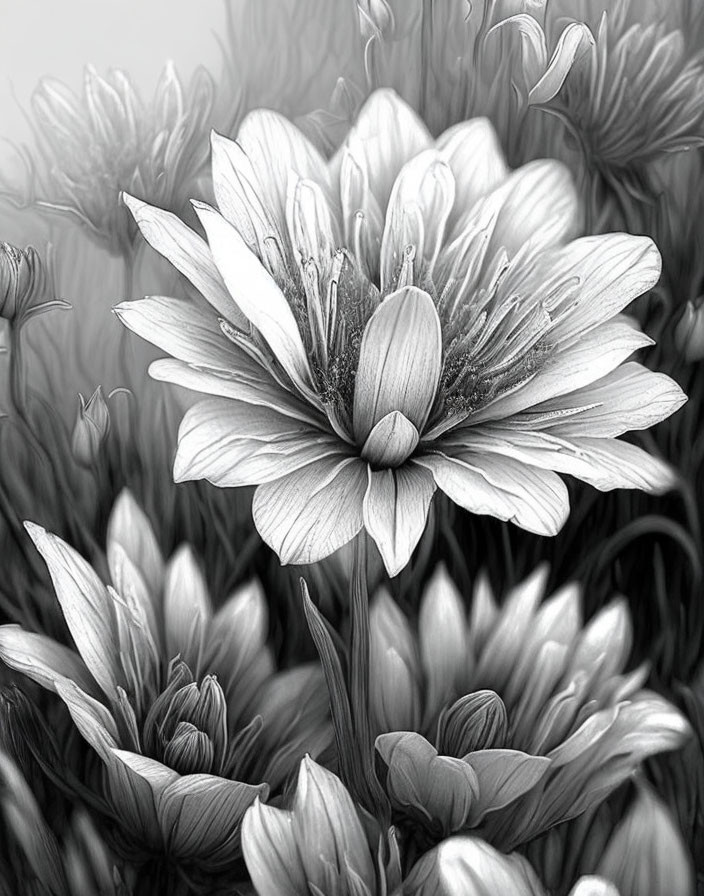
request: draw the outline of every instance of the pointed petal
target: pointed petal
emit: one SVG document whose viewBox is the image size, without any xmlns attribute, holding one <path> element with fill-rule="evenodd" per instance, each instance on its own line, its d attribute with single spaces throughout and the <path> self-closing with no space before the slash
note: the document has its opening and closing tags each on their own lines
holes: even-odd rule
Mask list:
<svg viewBox="0 0 704 896">
<path fill-rule="evenodd" d="M 253 500 L 253 515 L 255 524 L 262 538 L 276 551 L 282 564 L 315 562 L 327 556 L 352 539 L 363 527 L 362 504 L 367 485 L 367 464 L 356 458 L 339 458 L 331 457 L 317 461 L 278 480 L 258 487 Z"/>
<path fill-rule="evenodd" d="M 562 528 L 569 512 L 568 490 L 557 475 L 549 471 L 541 471 L 508 458 L 498 458 L 458 452 L 452 456 L 440 454 L 426 455 L 417 458 L 417 462 L 431 470 L 438 487 L 463 508 L 473 513 L 490 515 L 513 523 L 529 531 L 544 535 L 554 535 Z"/>
<path fill-rule="evenodd" d="M 276 410 L 264 405 L 254 405 L 226 399 L 213 399 L 197 403 L 187 411 L 179 428 L 178 448 L 174 468 L 175 482 L 196 479 L 205 479 L 220 487 L 255 485 L 277 479 L 323 457 L 339 454 L 342 444 L 338 438 L 292 417 L 279 414 Z"/>
<path fill-rule="evenodd" d="M 93 747 L 103 760 L 109 762 L 110 751 L 118 746 L 119 736 L 115 720 L 104 704 L 95 699 L 85 692 L 74 682 L 67 679 L 57 680 L 55 682 L 55 690 L 67 707 L 74 723 L 85 740 Z"/>
<path fill-rule="evenodd" d="M 94 697 L 99 696 L 99 690 L 80 656 L 75 652 L 45 635 L 26 631 L 18 625 L 9 624 L 0 626 L 0 659 L 11 668 L 27 676 L 48 690 L 56 691 L 55 683 L 56 679 L 67 679 L 74 682 L 84 691 Z"/>
<path fill-rule="evenodd" d="M 535 756 L 512 750 L 497 749 L 477 751 L 467 755 L 462 759 L 475 771 L 479 784 L 479 794 L 471 809 L 470 822 L 473 826 L 478 825 L 487 813 L 506 807 L 532 788 L 546 775 L 551 765 L 551 760 L 541 756 Z"/>
<path fill-rule="evenodd" d="M 224 336 L 216 316 L 205 306 L 201 307 L 195 301 L 159 296 L 149 296 L 142 299 L 122 302 L 113 310 L 123 324 L 138 335 L 179 360 L 227 371 L 237 370 L 241 365 L 250 370 L 254 364 L 247 355 Z"/>
<path fill-rule="evenodd" d="M 59 538 L 33 523 L 26 522 L 25 527 L 46 563 L 67 624 L 78 650 L 88 669 L 107 696 L 112 699 L 118 684 L 123 684 L 123 674 L 118 651 L 118 646 L 114 620 L 113 602 L 105 586 L 85 559 Z"/>
<path fill-rule="evenodd" d="M 362 456 L 377 468 L 398 467 L 412 454 L 419 442 L 418 430 L 400 411 L 393 411 L 380 419 L 371 431 L 365 442 L 361 452 Z"/>
<path fill-rule="evenodd" d="M 187 663 L 193 674 L 197 675 L 201 660 L 206 628 L 212 614 L 210 599 L 206 583 L 195 556 L 189 545 L 183 545 L 171 558 L 166 568 L 164 588 L 164 619 L 166 648 L 168 659 L 179 656 Z"/>
<path fill-rule="evenodd" d="M 173 213 L 152 206 L 123 192 L 123 200 L 131 212 L 143 236 L 154 249 L 169 260 L 180 273 L 185 276 L 219 314 L 239 328 L 246 328 L 246 319 L 226 289 L 223 279 L 214 262 L 208 245 L 201 237 L 189 228 Z"/>
<path fill-rule="evenodd" d="M 421 433 L 435 400 L 442 364 L 442 341 L 439 317 L 429 294 L 414 287 L 406 287 L 387 297 L 375 311 L 366 326 L 362 339 L 354 392 L 353 427 L 358 442 L 363 443 L 376 423 L 391 411 L 400 411 Z"/>
<path fill-rule="evenodd" d="M 369 483 L 364 499 L 363 507 L 365 527 L 376 543 L 390 577 L 397 575 L 409 562 L 411 555 L 423 533 L 431 500 L 435 491 L 435 484 L 432 473 L 411 462 L 394 470 L 374 471 L 369 467 Z"/>
<path fill-rule="evenodd" d="M 109 566 L 112 570 L 114 563 L 111 559 L 115 545 L 119 545 L 142 575 L 151 593 L 155 597 L 160 593 L 163 582 L 164 562 L 153 528 L 146 514 L 138 504 L 129 490 L 125 488 L 120 492 L 109 517 L 107 531 L 107 553 Z"/>
<path fill-rule="evenodd" d="M 589 48 L 594 46 L 594 37 L 586 24 L 574 22 L 567 26 L 561 34 L 549 63 L 544 73 L 540 79 L 532 88 L 529 94 L 529 101 L 531 105 L 548 103 L 559 92 L 575 62 L 581 54 L 588 52 Z"/>
<path fill-rule="evenodd" d="M 308 896 L 309 891 L 305 873 L 293 830 L 293 818 L 292 813 L 263 804 L 257 799 L 245 814 L 242 825 L 241 838 L 242 852 L 256 892 L 264 896 L 279 896 L 282 892 L 294 896 Z"/>
<path fill-rule="evenodd" d="M 292 381 L 305 395 L 311 392 L 311 376 L 306 354 L 294 315 L 286 298 L 259 260 L 252 252 L 234 227 L 215 211 L 204 204 L 198 203 L 195 208 L 206 232 L 213 256 L 229 291 L 252 325 L 261 333 L 277 359 Z"/>
</svg>

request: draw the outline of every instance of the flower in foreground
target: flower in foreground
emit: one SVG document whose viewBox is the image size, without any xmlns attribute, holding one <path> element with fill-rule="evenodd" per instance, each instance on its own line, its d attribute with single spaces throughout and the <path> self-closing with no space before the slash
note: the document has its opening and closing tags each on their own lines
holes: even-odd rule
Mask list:
<svg viewBox="0 0 704 896">
<path fill-rule="evenodd" d="M 64 701 L 78 730 L 102 760 L 107 776 L 106 792 L 125 835 L 146 847 L 210 873 L 228 868 L 239 856 L 239 830 L 243 813 L 256 797 L 280 787 L 306 750 L 318 754 L 332 740 L 327 721 L 327 701 L 317 668 L 302 667 L 275 674 L 272 656 L 266 644 L 267 624 L 264 596 L 256 583 L 242 587 L 213 614 L 204 578 L 190 549 L 184 546 L 165 564 L 148 520 L 128 492 L 122 492 L 108 525 L 107 562 L 113 584 L 106 587 L 91 566 L 62 540 L 31 523 L 26 527 L 46 563 L 76 650 L 14 625 L 0 626 L 0 659 L 55 693 Z"/>
<path fill-rule="evenodd" d="M 125 72 L 114 68 L 103 78 L 90 66 L 85 70 L 83 95 L 77 95 L 58 79 L 45 78 L 36 89 L 31 100 L 39 162 L 30 161 L 33 183 L 29 184 L 39 206 L 67 214 L 81 222 L 100 243 L 116 254 L 128 252 L 135 235 L 134 225 L 118 201 L 120 190 L 129 190 L 180 212 L 191 188 L 207 159 L 207 146 L 201 137 L 210 117 L 213 100 L 213 83 L 203 68 L 198 69 L 185 89 L 171 63 L 164 68 L 152 102 L 145 105 Z"/>
<path fill-rule="evenodd" d="M 499 893 L 514 896 L 545 896 L 545 892 L 528 862 L 517 854 L 503 855 L 481 839 L 467 836 L 450 838 L 422 857 L 402 881 L 404 860 L 396 831 L 391 827 L 384 837 L 371 820 L 364 817 L 339 779 L 333 774 L 306 757 L 301 763 L 296 791 L 291 809 L 286 810 L 255 802 L 245 815 L 242 832 L 242 846 L 249 873 L 258 896 L 401 896 L 494 896 Z M 593 878 L 594 890 L 575 888 L 570 896 L 619 896 L 606 882 Z"/>
<path fill-rule="evenodd" d="M 514 589 L 499 608 L 485 579 L 478 581 L 469 620 L 456 588 L 442 566 L 430 581 L 422 598 L 417 631 L 387 594 L 380 592 L 371 608 L 371 714 L 377 733 L 376 747 L 387 768 L 385 786 L 398 816 L 434 840 L 458 831 L 480 829 L 484 837 L 502 849 L 511 849 L 600 803 L 651 755 L 681 746 L 691 731 L 683 716 L 665 699 L 643 688 L 647 667 L 623 673 L 631 648 L 631 627 L 626 602 L 617 598 L 585 625 L 582 621 L 579 589 L 571 585 L 543 601 L 546 570 L 541 568 Z"/>
<path fill-rule="evenodd" d="M 189 410 L 182 422 L 174 473 L 177 480 L 204 478 L 219 486 L 258 485 L 252 509 L 257 530 L 285 563 L 315 562 L 367 529 L 393 576 L 405 566 L 422 533 L 436 487 L 470 512 L 495 516 L 542 535 L 556 534 L 569 514 L 567 488 L 557 473 L 569 473 L 603 490 L 629 486 L 659 493 L 673 484 L 669 467 L 618 436 L 663 420 L 683 403 L 684 395 L 672 379 L 625 360 L 651 341 L 619 313 L 659 279 L 660 257 L 650 239 L 614 233 L 574 240 L 577 203 L 569 174 L 557 161 L 538 161 L 509 172 L 489 123 L 478 119 L 455 126 L 434 142 L 422 122 L 392 91 L 380 90 L 371 95 L 340 151 L 327 163 L 294 126 L 273 112 L 255 111 L 244 120 L 236 143 L 213 135 L 213 182 L 220 211 L 195 202 L 207 243 L 171 214 L 125 197 L 145 238 L 191 280 L 207 300 L 200 303 L 157 297 L 119 304 L 116 312 L 126 325 L 175 357 L 153 363 L 152 376 L 212 395 Z"/>
</svg>

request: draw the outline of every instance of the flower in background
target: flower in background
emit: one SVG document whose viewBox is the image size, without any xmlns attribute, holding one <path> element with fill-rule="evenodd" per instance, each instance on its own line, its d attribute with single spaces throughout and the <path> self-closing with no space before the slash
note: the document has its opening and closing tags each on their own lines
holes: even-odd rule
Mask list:
<svg viewBox="0 0 704 896">
<path fill-rule="evenodd" d="M 103 396 L 102 387 L 98 386 L 87 402 L 79 392 L 79 405 L 73 430 L 71 446 L 74 458 L 80 465 L 89 468 L 96 462 L 99 457 L 110 427 L 110 415 L 108 406 Z"/>
<path fill-rule="evenodd" d="M 625 602 L 618 598 L 583 625 L 578 587 L 572 585 L 543 601 L 546 570 L 541 568 L 515 588 L 499 608 L 484 577 L 478 581 L 468 622 L 459 593 L 442 566 L 425 589 L 416 630 L 383 590 L 371 608 L 371 718 L 378 733 L 376 747 L 387 768 L 386 788 L 399 816 L 425 828 L 430 839 L 477 827 L 487 839 L 504 849 L 511 849 L 600 803 L 651 755 L 680 747 L 691 733 L 686 720 L 668 701 L 643 688 L 648 668 L 622 672 L 631 650 L 631 625 Z"/>
<path fill-rule="evenodd" d="M 546 108 L 561 117 L 585 153 L 589 164 L 623 180 L 627 170 L 637 168 L 663 154 L 704 144 L 704 116 L 699 98 L 704 88 L 704 67 L 697 55 L 687 52 L 685 34 L 668 23 L 666 9 L 660 5 L 644 13 L 642 4 L 623 2 L 608 5 L 602 1 L 578 5 L 563 3 L 549 4 L 548 19 L 541 24 L 535 16 L 523 13 L 507 20 L 519 28 L 522 36 L 524 73 L 530 104 Z M 584 21 L 568 21 L 583 12 Z"/>
<path fill-rule="evenodd" d="M 207 159 L 208 147 L 203 137 L 210 119 L 215 91 L 209 74 L 200 67 L 185 89 L 171 63 L 163 72 L 151 104 L 143 103 L 126 73 L 115 68 L 102 78 L 91 66 L 85 69 L 83 95 L 77 95 L 57 79 L 44 78 L 32 96 L 33 123 L 38 157 L 28 156 L 30 198 L 36 205 L 77 218 L 101 244 L 115 254 L 129 254 L 137 230 L 119 200 L 120 191 L 127 190 L 170 209 L 181 211 Z"/>
<path fill-rule="evenodd" d="M 76 650 L 14 625 L 0 627 L 0 659 L 62 697 L 79 732 L 98 754 L 107 772 L 107 793 L 125 835 L 152 850 L 163 850 L 176 859 L 208 873 L 229 868 L 239 857 L 239 828 L 243 813 L 254 799 L 280 787 L 306 750 L 318 754 L 332 741 L 327 720 L 327 701 L 317 668 L 306 666 L 275 674 L 271 651 L 266 647 L 267 621 L 265 599 L 257 583 L 242 587 L 214 614 L 203 577 L 192 551 L 185 545 L 165 564 L 148 520 L 127 491 L 117 501 L 108 524 L 107 563 L 113 584 L 106 587 L 91 566 L 62 540 L 31 523 L 26 527 L 47 565 Z"/>
<path fill-rule="evenodd" d="M 4 849 L 0 866 L 3 893 L 24 894 L 40 896 L 82 896 L 89 893 L 99 893 L 103 896 L 127 896 L 132 891 L 125 881 L 110 851 L 100 837 L 88 815 L 81 809 L 76 810 L 68 828 L 63 830 L 60 836 L 49 825 L 43 816 L 32 792 L 18 766 L 4 750 L 0 750 L 0 818 L 4 819 L 3 832 Z"/>
<path fill-rule="evenodd" d="M 195 202 L 208 243 L 173 215 L 130 197 L 125 197 L 145 238 L 191 280 L 206 300 L 197 302 L 154 297 L 119 305 L 115 312 L 126 325 L 175 357 L 152 364 L 151 375 L 212 396 L 189 410 L 182 423 L 174 472 L 177 481 L 204 478 L 221 487 L 258 485 L 252 510 L 258 531 L 284 563 L 310 563 L 327 556 L 365 528 L 377 544 L 390 576 L 402 570 L 421 536 L 436 487 L 469 512 L 494 516 L 543 535 L 556 534 L 569 514 L 568 492 L 558 473 L 571 474 L 603 490 L 627 487 L 660 493 L 674 484 L 671 468 L 638 447 L 616 438 L 628 430 L 646 428 L 674 412 L 686 398 L 672 379 L 625 360 L 652 341 L 619 313 L 659 279 L 660 258 L 650 239 L 617 233 L 574 240 L 579 208 L 568 172 L 556 161 L 538 161 L 509 172 L 489 123 L 483 120 L 464 122 L 434 141 L 420 119 L 392 91 L 373 93 L 342 147 L 329 164 L 285 118 L 261 109 L 246 117 L 236 142 L 213 136 L 213 179 L 219 211 Z"/>
<path fill-rule="evenodd" d="M 676 347 L 687 362 L 691 363 L 704 360 L 704 309 L 701 299 L 697 301 L 691 300 L 687 302 L 676 326 L 674 335 Z"/>
<path fill-rule="evenodd" d="M 259 896 L 307 896 L 312 893 L 330 896 L 397 896 L 401 882 L 400 856 L 394 831 L 382 832 L 370 817 L 363 815 L 338 777 L 306 756 L 300 763 L 296 790 L 291 810 L 286 810 L 263 804 L 258 799 L 246 813 L 242 827 L 242 850 L 253 885 Z"/>
<path fill-rule="evenodd" d="M 0 317 L 17 329 L 34 316 L 54 308 L 66 309 L 71 307 L 65 302 L 48 298 L 49 288 L 49 280 L 42 259 L 32 246 L 22 249 L 3 241 L 0 245 Z"/>
</svg>

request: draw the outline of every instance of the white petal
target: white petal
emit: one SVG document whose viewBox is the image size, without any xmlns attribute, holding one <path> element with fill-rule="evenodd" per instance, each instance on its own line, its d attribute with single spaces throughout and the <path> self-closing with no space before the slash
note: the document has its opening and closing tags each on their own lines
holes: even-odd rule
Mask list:
<svg viewBox="0 0 704 896">
<path fill-rule="evenodd" d="M 529 95 L 529 104 L 543 104 L 549 102 L 559 91 L 578 57 L 587 52 L 594 46 L 594 37 L 586 24 L 574 22 L 567 26 L 562 33 L 545 72 L 537 83 L 532 88 Z"/>
<path fill-rule="evenodd" d="M 338 438 L 290 416 L 283 416 L 270 407 L 223 399 L 211 399 L 197 404 L 188 410 L 179 428 L 178 448 L 174 468 L 174 479 L 178 482 L 195 479 L 205 479 L 220 487 L 256 485 L 277 479 L 323 457 L 340 454 L 341 444 Z"/>
<path fill-rule="evenodd" d="M 164 591 L 164 617 L 166 646 L 169 659 L 179 655 L 189 666 L 194 675 L 198 674 L 207 624 L 211 617 L 212 611 L 209 594 L 205 580 L 192 550 L 189 546 L 184 545 L 172 556 L 166 569 Z"/>
<path fill-rule="evenodd" d="M 309 890 L 299 851 L 293 831 L 292 813 L 263 804 L 257 799 L 246 812 L 242 823 L 241 842 L 245 862 L 256 891 L 261 896 L 277 896 L 282 893 L 292 896 L 308 896 Z"/>
<path fill-rule="evenodd" d="M 123 192 L 124 203 L 128 206 L 143 236 L 153 248 L 168 259 L 180 273 L 184 275 L 221 316 L 240 328 L 246 326 L 246 319 L 231 297 L 214 262 L 208 245 L 201 237 L 189 228 L 174 214 L 152 206 Z"/>
<path fill-rule="evenodd" d="M 74 651 L 43 634 L 29 632 L 14 624 L 0 625 L 0 659 L 12 669 L 27 676 L 48 690 L 56 691 L 55 683 L 57 679 L 67 679 L 73 681 L 84 691 L 93 696 L 98 696 L 99 692 L 81 657 Z"/>
<path fill-rule="evenodd" d="M 94 678 L 108 697 L 113 698 L 117 684 L 123 684 L 123 674 L 119 656 L 112 598 L 94 570 L 76 551 L 59 538 L 33 523 L 24 524 L 35 545 L 47 564 L 57 596 L 69 629 L 80 654 Z"/>
<path fill-rule="evenodd" d="M 213 256 L 228 289 L 243 312 L 254 327 L 261 333 L 279 362 L 293 382 L 305 395 L 311 392 L 311 376 L 306 354 L 294 315 L 286 298 L 265 268 L 246 244 L 235 228 L 215 211 L 200 202 L 194 207 L 205 229 Z"/>
<path fill-rule="evenodd" d="M 361 455 L 376 468 L 386 468 L 400 466 L 413 452 L 419 443 L 419 434 L 415 426 L 399 411 L 392 411 L 377 422 L 370 432 L 362 448 Z"/>
<path fill-rule="evenodd" d="M 364 523 L 366 529 L 377 544 L 389 576 L 394 577 L 406 566 L 424 530 L 429 508 L 435 489 L 435 483 L 430 472 L 410 462 L 394 470 L 373 471 L 369 468 L 369 485 L 364 498 Z"/>
<path fill-rule="evenodd" d="M 489 515 L 512 522 L 524 529 L 543 535 L 554 535 L 563 527 L 569 512 L 568 494 L 564 484 L 557 475 L 548 471 L 539 471 L 508 458 L 495 458 L 467 453 L 466 455 L 448 456 L 437 454 L 418 457 L 417 461 L 432 471 L 437 485 L 456 503 L 470 512 Z"/>
<path fill-rule="evenodd" d="M 114 748 L 118 746 L 119 736 L 115 720 L 103 703 L 95 699 L 81 689 L 75 682 L 64 679 L 55 681 L 56 691 L 66 705 L 74 723 L 83 737 L 98 753 L 104 761 L 108 761 L 110 752 Z"/>
<path fill-rule="evenodd" d="M 152 526 L 146 514 L 137 503 L 129 490 L 125 488 L 120 493 L 113 507 L 108 521 L 107 534 L 107 547 L 108 563 L 111 569 L 114 565 L 111 560 L 114 545 L 119 545 L 142 574 L 147 585 L 154 596 L 159 595 L 163 583 L 164 561 Z"/>
<path fill-rule="evenodd" d="M 315 562 L 327 556 L 352 539 L 363 527 L 362 503 L 367 486 L 367 465 L 357 458 L 324 458 L 271 483 L 259 486 L 255 493 L 253 504 L 254 522 L 263 539 L 276 551 L 282 564 Z"/>
<path fill-rule="evenodd" d="M 376 310 L 367 324 L 363 334 L 355 383 L 353 414 L 353 426 L 356 438 L 362 445 L 375 424 L 390 412 L 400 411 L 421 433 L 435 400 L 442 364 L 442 341 L 439 317 L 429 294 L 414 287 L 406 287 L 387 297 Z"/>
</svg>

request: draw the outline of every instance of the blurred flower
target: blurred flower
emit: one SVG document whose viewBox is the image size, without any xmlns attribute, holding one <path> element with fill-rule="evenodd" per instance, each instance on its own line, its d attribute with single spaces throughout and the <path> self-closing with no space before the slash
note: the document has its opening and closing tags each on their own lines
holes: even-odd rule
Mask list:
<svg viewBox="0 0 704 896">
<path fill-rule="evenodd" d="M 471 615 L 467 622 L 460 595 L 442 566 L 425 589 L 416 632 L 385 591 L 378 594 L 371 609 L 371 715 L 378 731 L 377 750 L 387 767 L 386 787 L 397 813 L 423 826 L 435 840 L 457 831 L 479 827 L 486 838 L 507 851 L 601 802 L 649 756 L 681 746 L 691 732 L 686 721 L 670 703 L 642 687 L 648 671 L 645 667 L 622 673 L 631 649 L 631 625 L 625 601 L 617 598 L 583 626 L 578 588 L 570 585 L 541 604 L 547 571 L 541 568 L 515 588 L 499 609 L 484 577 L 477 582 Z"/>
<path fill-rule="evenodd" d="M 79 392 L 79 405 L 77 415 L 72 434 L 72 450 L 75 460 L 82 466 L 89 468 L 95 463 L 99 456 L 110 426 L 110 417 L 109 410 L 102 393 L 102 387 L 98 386 L 87 402 Z"/>
<path fill-rule="evenodd" d="M 535 17 L 523 13 L 508 20 L 521 30 L 524 68 L 530 104 L 542 106 L 561 116 L 592 164 L 604 172 L 617 172 L 635 168 L 666 152 L 675 152 L 704 143 L 704 115 L 698 98 L 704 88 L 704 69 L 699 58 L 687 54 L 683 32 L 669 26 L 664 5 L 658 4 L 644 15 L 642 5 L 622 0 L 606 8 L 604 1 L 575 7 L 574 3 L 544 4 L 550 11 L 543 28 Z M 565 25 L 565 12 L 572 18 L 582 10 L 597 22 L 573 21 Z M 564 25 L 558 39 L 555 34 Z"/>
<path fill-rule="evenodd" d="M 468 836 L 456 836 L 446 840 L 419 860 L 404 883 L 404 893 L 408 896 L 496 896 L 502 894 L 513 896 L 547 896 L 547 891 L 543 887 L 528 862 L 518 854 L 504 855 L 482 840 Z M 570 892 L 569 896 L 619 896 L 613 886 L 603 879 L 593 877 L 581 879 Z"/>
<path fill-rule="evenodd" d="M 136 231 L 131 219 L 118 201 L 120 190 L 127 190 L 166 207 L 181 211 L 208 156 L 208 146 L 204 138 L 210 118 L 213 100 L 213 84 L 207 72 L 199 67 L 187 88 L 183 86 L 171 62 L 163 71 L 151 105 L 144 105 L 126 73 L 115 68 L 102 78 L 91 66 L 85 69 L 83 96 L 77 95 L 60 81 L 46 77 L 31 97 L 38 159 L 29 158 L 31 200 L 42 207 L 74 216 L 91 232 L 95 239 L 117 255 L 129 253 Z"/>
<path fill-rule="evenodd" d="M 692 301 L 688 301 L 675 328 L 675 342 L 678 349 L 687 362 L 692 363 L 704 359 L 704 308 L 700 302 L 696 304 Z"/>
<path fill-rule="evenodd" d="M 327 701 L 317 668 L 302 667 L 275 674 L 272 656 L 266 645 L 267 625 L 265 598 L 256 582 L 240 589 L 214 614 L 195 556 L 185 545 L 165 564 L 148 520 L 127 491 L 119 498 L 108 523 L 107 562 L 113 584 L 105 586 L 90 565 L 62 540 L 31 523 L 26 526 L 48 568 L 77 651 L 13 625 L 0 627 L 0 656 L 8 665 L 61 696 L 81 734 L 99 755 L 107 771 L 107 791 L 125 835 L 152 850 L 165 850 L 173 857 L 210 873 L 228 867 L 237 860 L 240 822 L 245 809 L 257 797 L 281 786 L 303 752 L 322 752 L 332 739 L 326 718 Z"/>
<path fill-rule="evenodd" d="M 220 212 L 196 202 L 208 244 L 172 215 L 127 196 L 126 200 L 146 239 L 193 282 L 207 303 L 152 297 L 119 305 L 115 312 L 126 325 L 175 357 L 152 364 L 152 376 L 215 396 L 190 408 L 182 423 L 174 473 L 176 481 L 204 478 L 219 486 L 258 485 L 252 510 L 258 531 L 284 563 L 307 563 L 326 557 L 365 528 L 377 544 L 390 576 L 404 568 L 421 535 L 436 486 L 469 512 L 492 515 L 541 534 L 556 534 L 569 514 L 567 489 L 557 473 L 570 473 L 603 490 L 630 487 L 659 492 L 672 486 L 673 474 L 665 464 L 617 437 L 629 430 L 646 428 L 674 412 L 686 399 L 674 381 L 625 359 L 651 341 L 618 313 L 659 279 L 660 258 L 650 240 L 619 233 L 573 241 L 578 206 L 568 172 L 557 162 L 539 161 L 509 173 L 487 121 L 464 122 L 434 141 L 414 112 L 391 91 L 377 91 L 367 102 L 340 152 L 328 164 L 286 119 L 265 110 L 249 114 L 235 142 L 213 137 L 213 178 Z"/>
<path fill-rule="evenodd" d="M 598 864 L 599 873 L 615 883 L 621 896 L 693 896 L 695 888 L 691 859 L 683 843 L 681 834 L 669 811 L 651 788 L 644 782 L 640 782 L 636 800 L 613 834 Z"/>
<path fill-rule="evenodd" d="M 8 754 L 0 749 L 0 815 L 4 820 L 4 838 L 1 859 L 13 867 L 1 865 L 2 875 L 0 890 L 5 893 L 11 892 L 17 896 L 82 896 L 89 893 L 104 896 L 126 896 L 131 890 L 124 880 L 111 853 L 103 842 L 87 814 L 81 810 L 75 810 L 70 826 L 59 835 L 47 824 L 29 786 L 18 767 Z"/>
<path fill-rule="evenodd" d="M 394 831 L 390 829 L 385 835 L 376 829 L 372 819 L 364 817 L 337 776 L 305 756 L 300 765 L 296 791 L 291 811 L 262 804 L 258 799 L 246 813 L 242 828 L 242 848 L 249 873 L 258 896 L 306 896 L 311 893 L 329 896 L 398 896 L 401 879 L 400 860 Z"/>
<path fill-rule="evenodd" d="M 67 303 L 57 300 L 49 300 L 47 278 L 44 266 L 38 252 L 31 246 L 23 250 L 3 241 L 0 245 L 0 316 L 17 328 L 34 316 L 52 308 L 70 308 Z"/>
</svg>

